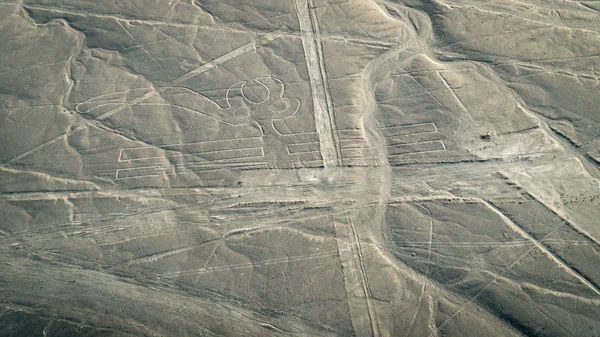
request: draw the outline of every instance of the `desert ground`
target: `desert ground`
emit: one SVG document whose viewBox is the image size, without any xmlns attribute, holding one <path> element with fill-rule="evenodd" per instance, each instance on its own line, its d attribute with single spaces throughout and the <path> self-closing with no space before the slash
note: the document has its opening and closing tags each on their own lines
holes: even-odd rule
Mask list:
<svg viewBox="0 0 600 337">
<path fill-rule="evenodd" d="M 0 336 L 399 336 L 404 337 L 541 336 L 599 337 L 600 328 L 600 3 L 595 0 L 147 0 L 0 0 Z"/>
</svg>

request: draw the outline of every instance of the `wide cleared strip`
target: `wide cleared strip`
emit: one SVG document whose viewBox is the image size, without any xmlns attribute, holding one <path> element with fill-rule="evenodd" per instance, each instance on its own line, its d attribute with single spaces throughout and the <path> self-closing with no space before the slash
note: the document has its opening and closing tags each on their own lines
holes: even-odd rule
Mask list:
<svg viewBox="0 0 600 337">
<path fill-rule="evenodd" d="M 257 137 L 251 138 L 230 139 L 222 140 L 184 143 L 178 144 L 171 144 L 152 146 L 146 146 L 134 148 L 128 148 L 120 150 L 119 161 L 137 160 L 150 158 L 165 157 L 165 150 L 178 151 L 188 153 L 196 153 L 213 152 L 223 150 L 234 150 L 246 148 L 254 148 L 261 147 L 263 144 L 261 138 Z"/>
<path fill-rule="evenodd" d="M 287 146 L 287 148 L 290 154 L 301 153 L 308 152 L 319 151 L 320 147 L 320 146 L 319 142 L 310 142 L 312 143 L 295 144 L 291 144 Z"/>
<path fill-rule="evenodd" d="M 438 132 L 436 125 L 433 123 L 421 123 L 419 124 L 415 124 L 394 126 L 383 128 L 381 130 L 382 134 L 388 137 L 403 135 L 416 134 L 420 133 L 433 132 Z"/>
<path fill-rule="evenodd" d="M 263 147 L 253 147 L 251 148 L 243 148 L 227 150 L 221 150 L 201 152 L 196 152 L 180 153 L 176 152 L 166 153 L 164 152 L 160 153 L 150 154 L 144 157 L 140 157 L 134 160 L 154 159 L 159 158 L 170 158 L 177 157 L 181 156 L 185 154 L 190 155 L 194 154 L 194 157 L 209 160 L 234 159 L 237 158 L 253 157 L 264 156 Z"/>
<path fill-rule="evenodd" d="M 225 164 L 209 166 L 200 166 L 190 165 L 186 166 L 182 165 L 167 166 L 145 167 L 133 169 L 117 170 L 116 179 L 125 179 L 158 176 L 182 174 L 182 173 L 191 172 L 222 170 L 249 169 L 259 169 L 268 168 L 267 163 L 239 163 L 235 164 Z"/>
<path fill-rule="evenodd" d="M 388 155 L 391 156 L 400 155 L 404 155 L 412 153 L 424 152 L 437 151 L 441 151 L 446 149 L 444 144 L 442 140 L 436 140 L 432 141 L 421 142 L 405 144 L 400 144 L 392 146 L 388 146 Z"/>
</svg>

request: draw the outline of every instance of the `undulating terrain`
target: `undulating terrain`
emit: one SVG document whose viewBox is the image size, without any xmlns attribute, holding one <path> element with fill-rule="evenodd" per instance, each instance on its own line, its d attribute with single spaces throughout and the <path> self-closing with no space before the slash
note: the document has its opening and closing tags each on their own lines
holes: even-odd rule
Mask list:
<svg viewBox="0 0 600 337">
<path fill-rule="evenodd" d="M 600 328 L 600 2 L 595 0 L 21 0 L 0 0 L 0 336 L 403 336 L 410 337 L 523 336 L 599 337 Z"/>
</svg>

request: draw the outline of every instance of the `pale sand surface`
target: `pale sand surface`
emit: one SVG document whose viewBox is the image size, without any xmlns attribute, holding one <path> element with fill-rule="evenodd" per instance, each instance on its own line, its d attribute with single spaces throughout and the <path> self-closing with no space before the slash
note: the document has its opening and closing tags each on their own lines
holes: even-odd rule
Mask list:
<svg viewBox="0 0 600 337">
<path fill-rule="evenodd" d="M 531 0 L 172 0 L 0 0 L 0 336 L 557 336 L 600 337 L 600 1 Z"/>
</svg>

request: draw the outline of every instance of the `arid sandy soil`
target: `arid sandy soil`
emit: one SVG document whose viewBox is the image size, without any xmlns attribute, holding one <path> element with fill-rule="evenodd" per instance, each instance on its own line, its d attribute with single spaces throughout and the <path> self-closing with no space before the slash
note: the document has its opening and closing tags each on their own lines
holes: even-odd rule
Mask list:
<svg viewBox="0 0 600 337">
<path fill-rule="evenodd" d="M 593 0 L 170 0 L 0 0 L 0 336 L 557 336 L 600 337 L 600 2 Z"/>
</svg>

